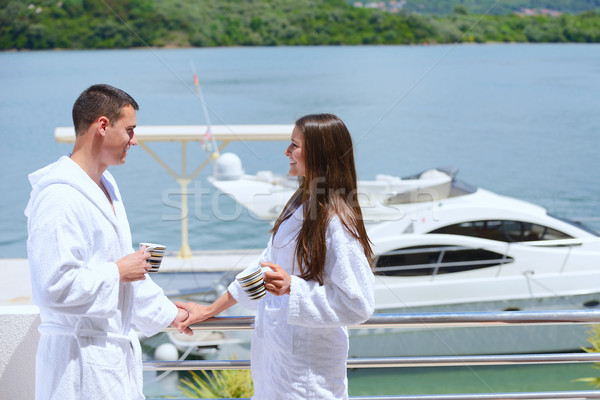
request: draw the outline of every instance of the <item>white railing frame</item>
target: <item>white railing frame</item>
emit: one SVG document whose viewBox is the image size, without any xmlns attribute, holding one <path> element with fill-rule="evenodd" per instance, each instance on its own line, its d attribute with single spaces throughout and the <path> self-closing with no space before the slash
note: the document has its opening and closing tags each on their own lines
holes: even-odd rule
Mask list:
<svg viewBox="0 0 600 400">
<path fill-rule="evenodd" d="M 393 328 L 416 328 L 424 325 L 440 327 L 504 326 L 513 325 L 532 325 L 595 324 L 600 323 L 600 310 L 567 310 L 563 311 L 472 312 L 454 313 L 390 314 L 377 314 L 361 325 L 348 327 L 352 329 Z M 423 367 L 440 366 L 506 365 L 525 364 L 572 363 L 600 363 L 600 353 L 561 353 L 555 354 L 478 355 L 474 356 L 394 357 L 364 358 L 352 358 L 347 361 L 347 366 L 353 368 Z M 587 391 L 526 392 L 520 393 L 492 393 L 437 395 L 399 396 L 375 396 L 351 397 L 352 400 L 493 400 L 524 399 L 600 399 L 600 391 L 591 390 Z M 144 361 L 144 370 L 150 371 L 167 370 L 203 370 L 250 369 L 250 360 L 196 360 L 194 361 Z M 202 323 L 190 326 L 195 330 L 228 331 L 249 330 L 253 329 L 254 317 L 249 316 L 241 317 L 216 317 Z"/>
</svg>

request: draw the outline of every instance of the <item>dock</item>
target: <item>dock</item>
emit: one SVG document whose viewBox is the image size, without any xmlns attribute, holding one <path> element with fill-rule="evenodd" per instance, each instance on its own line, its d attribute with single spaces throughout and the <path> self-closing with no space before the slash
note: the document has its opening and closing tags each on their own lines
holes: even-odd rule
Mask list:
<svg viewBox="0 0 600 400">
<path fill-rule="evenodd" d="M 223 272 L 240 271 L 252 263 L 256 261 L 263 249 L 255 249 L 219 250 L 193 251 L 191 258 L 180 259 L 175 252 L 166 254 L 158 273 L 193 272 Z M 0 273 L 2 277 L 0 284 L 0 306 L 32 305 L 30 272 L 27 258 L 0 258 Z"/>
</svg>

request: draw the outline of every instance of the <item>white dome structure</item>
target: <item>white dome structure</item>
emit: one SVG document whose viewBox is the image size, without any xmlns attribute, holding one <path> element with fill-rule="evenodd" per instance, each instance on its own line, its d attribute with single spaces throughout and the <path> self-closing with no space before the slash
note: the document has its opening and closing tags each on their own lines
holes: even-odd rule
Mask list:
<svg viewBox="0 0 600 400">
<path fill-rule="evenodd" d="M 236 180 L 241 178 L 244 172 L 242 168 L 241 160 L 236 154 L 232 153 L 224 153 L 219 156 L 214 165 L 214 170 L 213 174 L 216 179 L 221 180 Z"/>
</svg>

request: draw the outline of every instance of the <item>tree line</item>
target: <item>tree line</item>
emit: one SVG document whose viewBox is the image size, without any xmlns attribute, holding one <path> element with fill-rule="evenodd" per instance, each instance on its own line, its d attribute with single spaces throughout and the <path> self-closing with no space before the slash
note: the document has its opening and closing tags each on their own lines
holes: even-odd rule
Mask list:
<svg viewBox="0 0 600 400">
<path fill-rule="evenodd" d="M 81 49 L 151 47 L 265 46 L 288 45 L 357 45 L 477 42 L 600 42 L 600 13 L 589 11 L 578 14 L 565 14 L 559 17 L 541 16 L 495 15 L 472 14 L 459 7 L 450 15 L 426 15 L 406 12 L 392 13 L 367 8 L 355 7 L 343 0 L 60 0 L 0 0 L 0 49 Z"/>
</svg>

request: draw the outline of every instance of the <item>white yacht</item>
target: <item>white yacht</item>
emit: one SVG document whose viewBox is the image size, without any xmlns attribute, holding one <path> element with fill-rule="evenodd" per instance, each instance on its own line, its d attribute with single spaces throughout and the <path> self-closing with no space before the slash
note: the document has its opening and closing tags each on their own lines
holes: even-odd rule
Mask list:
<svg viewBox="0 0 600 400">
<path fill-rule="evenodd" d="M 374 246 L 376 283 L 376 312 L 424 312 L 541 310 L 556 309 L 568 310 L 597 307 L 600 303 L 600 238 L 598 233 L 580 224 L 551 216 L 540 206 L 473 187 L 456 179 L 456 169 L 438 168 L 410 177 L 377 176 L 374 181 L 360 181 L 358 185 L 359 199 L 367 229 Z M 375 331 L 357 330 L 353 336 L 355 356 L 362 355 L 361 348 L 367 348 L 370 355 L 378 348 L 387 355 L 479 354 L 493 352 L 513 351 L 518 340 L 517 348 L 525 352 L 574 350 L 586 345 L 585 327 L 579 326 L 557 326 L 553 335 L 547 328 L 543 339 L 525 327 L 489 328 L 484 332 L 479 329 L 431 329 L 424 326 L 420 329 L 411 328 L 399 336 L 395 330 Z M 254 175 L 243 174 L 239 160 L 234 154 L 227 153 L 222 155 L 215 167 L 215 176 L 208 179 L 211 183 L 260 218 L 271 221 L 276 218 L 297 186 L 296 181 L 264 171 Z"/>
</svg>

